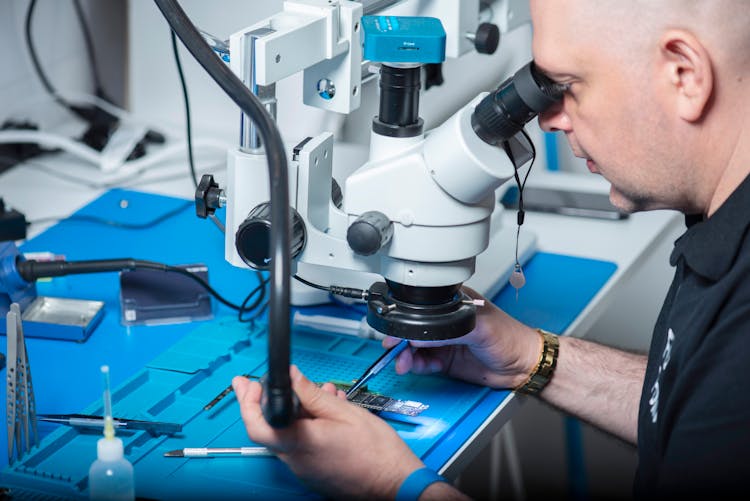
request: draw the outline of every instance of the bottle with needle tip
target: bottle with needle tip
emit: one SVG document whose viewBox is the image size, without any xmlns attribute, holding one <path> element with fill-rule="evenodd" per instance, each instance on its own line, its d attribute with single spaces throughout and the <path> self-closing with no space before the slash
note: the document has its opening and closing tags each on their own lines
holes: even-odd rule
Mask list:
<svg viewBox="0 0 750 501">
<path fill-rule="evenodd" d="M 109 374 L 109 367 L 105 365 L 101 367 L 104 384 L 104 437 L 97 441 L 97 458 L 92 464 L 89 470 L 89 497 L 93 500 L 122 501 L 135 499 L 133 468 L 132 464 L 124 457 L 124 449 L 122 440 L 116 437 L 112 414 L 112 409 Z"/>
</svg>

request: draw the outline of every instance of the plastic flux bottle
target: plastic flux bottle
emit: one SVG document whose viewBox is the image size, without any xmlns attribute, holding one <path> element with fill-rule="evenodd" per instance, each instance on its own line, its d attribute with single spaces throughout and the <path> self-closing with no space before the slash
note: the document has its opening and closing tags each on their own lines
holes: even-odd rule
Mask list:
<svg viewBox="0 0 750 501">
<path fill-rule="evenodd" d="M 98 501 L 133 501 L 135 496 L 133 466 L 124 456 L 124 449 L 122 440 L 116 437 L 113 423 L 111 405 L 111 398 L 109 386 L 109 366 L 102 366 L 101 370 L 105 380 L 104 401 L 104 438 L 99 439 L 97 443 L 97 458 L 92 464 L 89 470 L 89 498 Z"/>
</svg>

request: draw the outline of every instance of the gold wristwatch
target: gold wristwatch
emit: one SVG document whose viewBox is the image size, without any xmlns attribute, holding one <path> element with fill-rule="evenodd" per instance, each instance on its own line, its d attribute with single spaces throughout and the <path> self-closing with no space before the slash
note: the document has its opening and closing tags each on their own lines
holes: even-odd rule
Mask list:
<svg viewBox="0 0 750 501">
<path fill-rule="evenodd" d="M 559 350 L 559 343 L 558 336 L 542 329 L 537 329 L 537 331 L 542 338 L 543 344 L 542 349 L 538 363 L 525 382 L 513 390 L 516 392 L 531 395 L 539 393 L 548 383 L 551 379 L 556 367 Z"/>
</svg>

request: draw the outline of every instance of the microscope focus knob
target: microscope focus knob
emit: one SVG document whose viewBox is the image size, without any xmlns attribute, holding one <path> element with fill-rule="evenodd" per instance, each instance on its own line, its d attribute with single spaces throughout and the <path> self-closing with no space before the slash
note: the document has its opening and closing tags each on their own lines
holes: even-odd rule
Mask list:
<svg viewBox="0 0 750 501">
<path fill-rule="evenodd" d="M 253 269 L 262 270 L 269 270 L 271 259 L 270 251 L 271 231 L 271 207 L 270 202 L 265 202 L 252 209 L 245 220 L 239 227 L 235 236 L 235 245 L 239 255 L 245 263 Z M 291 224 L 290 257 L 295 258 L 303 250 L 306 238 L 304 222 L 295 209 L 291 208 Z"/>
<path fill-rule="evenodd" d="M 368 211 L 359 216 L 355 222 L 350 225 L 347 231 L 347 241 L 351 249 L 358 255 L 368 256 L 374 254 L 389 242 L 393 234 L 393 227 L 392 223 L 385 214 L 377 211 Z"/>
<path fill-rule="evenodd" d="M 494 54 L 499 45 L 500 39 L 500 32 L 499 27 L 491 23 L 481 23 L 478 27 L 476 33 L 467 34 L 467 38 L 474 43 L 475 49 L 482 54 Z"/>
</svg>

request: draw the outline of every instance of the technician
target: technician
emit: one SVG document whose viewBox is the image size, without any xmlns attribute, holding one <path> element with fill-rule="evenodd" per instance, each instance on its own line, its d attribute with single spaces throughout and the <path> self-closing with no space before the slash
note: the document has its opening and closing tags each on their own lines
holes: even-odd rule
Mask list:
<svg viewBox="0 0 750 501">
<path fill-rule="evenodd" d="M 570 85 L 562 103 L 538 118 L 545 131 L 564 131 L 576 156 L 586 159 L 588 168 L 611 182 L 610 200 L 626 212 L 673 208 L 686 214 L 687 231 L 676 242 L 669 263 L 677 269 L 655 327 L 648 357 L 620 351 L 572 337 L 558 337 L 521 324 L 490 304 L 479 310 L 476 329 L 466 336 L 442 344 L 417 342 L 397 360 L 397 372 L 441 373 L 494 388 L 510 388 L 532 394 L 638 447 L 639 465 L 635 481 L 636 498 L 668 498 L 679 495 L 694 498 L 740 497 L 750 474 L 750 392 L 747 385 L 750 350 L 750 19 L 750 7 L 744 0 L 531 0 L 534 58 L 538 67 L 555 81 Z M 306 414 L 288 429 L 272 429 L 261 416 L 261 386 L 240 377 L 233 382 L 250 438 L 271 447 L 311 487 L 334 498 L 382 498 L 457 499 L 464 496 L 427 470 L 389 425 L 370 413 L 346 402 L 329 383 L 320 389 L 292 367 L 293 387 Z"/>
</svg>

